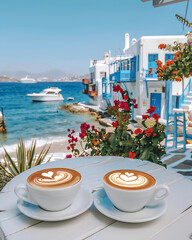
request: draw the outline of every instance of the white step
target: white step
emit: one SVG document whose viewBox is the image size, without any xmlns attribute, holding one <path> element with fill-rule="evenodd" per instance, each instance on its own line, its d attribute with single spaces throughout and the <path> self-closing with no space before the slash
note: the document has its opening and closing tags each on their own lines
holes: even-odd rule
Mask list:
<svg viewBox="0 0 192 240">
<path fill-rule="evenodd" d="M 177 112 L 178 113 L 187 112 L 188 110 L 187 109 L 179 108 L 173 108 L 173 113 Z"/>
<path fill-rule="evenodd" d="M 187 95 L 186 99 L 191 99 L 192 101 L 192 95 Z"/>
<path fill-rule="evenodd" d="M 190 105 L 192 104 L 192 99 L 190 100 L 186 100 L 188 99 L 184 100 L 184 102 L 182 103 Z"/>
<path fill-rule="evenodd" d="M 181 108 L 189 110 L 189 111 L 192 110 L 192 105 L 186 104 L 183 103 L 181 106 Z"/>
</svg>

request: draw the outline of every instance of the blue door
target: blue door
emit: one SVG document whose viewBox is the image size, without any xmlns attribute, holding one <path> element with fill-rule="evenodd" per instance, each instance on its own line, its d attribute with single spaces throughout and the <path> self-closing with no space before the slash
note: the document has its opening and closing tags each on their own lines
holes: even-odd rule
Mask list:
<svg viewBox="0 0 192 240">
<path fill-rule="evenodd" d="M 158 54 L 148 54 L 148 69 L 152 67 L 154 71 L 155 69 L 156 71 L 157 65 L 158 64 L 154 61 L 158 60 Z"/>
<path fill-rule="evenodd" d="M 154 113 L 157 113 L 160 117 L 161 115 L 161 93 L 151 93 L 150 98 L 150 106 L 152 106 L 156 107 L 156 109 Z"/>
</svg>

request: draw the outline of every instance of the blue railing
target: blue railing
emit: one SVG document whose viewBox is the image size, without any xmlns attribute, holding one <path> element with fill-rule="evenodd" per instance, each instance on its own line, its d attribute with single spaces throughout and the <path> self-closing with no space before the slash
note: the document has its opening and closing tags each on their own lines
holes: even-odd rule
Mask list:
<svg viewBox="0 0 192 240">
<path fill-rule="evenodd" d="M 180 97 L 179 102 L 179 108 L 180 108 L 186 98 L 190 91 L 191 85 L 191 79 L 190 79 L 182 94 Z"/>
<path fill-rule="evenodd" d="M 134 72 L 130 70 L 120 70 L 120 71 L 112 73 L 109 78 L 110 78 L 110 82 L 114 81 L 115 82 L 129 82 L 129 81 L 131 82 L 136 81 L 136 72 Z"/>
<path fill-rule="evenodd" d="M 143 80 L 152 79 L 156 80 L 157 79 L 157 75 L 153 70 L 151 74 L 149 74 L 149 70 L 143 69 Z"/>
</svg>

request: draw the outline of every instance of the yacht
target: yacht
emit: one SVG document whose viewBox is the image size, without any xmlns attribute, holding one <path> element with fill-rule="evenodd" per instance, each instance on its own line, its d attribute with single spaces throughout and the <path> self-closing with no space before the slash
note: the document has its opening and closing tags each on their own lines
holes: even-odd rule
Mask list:
<svg viewBox="0 0 192 240">
<path fill-rule="evenodd" d="M 56 87 L 52 87 L 50 88 L 44 89 L 42 92 L 38 93 L 27 94 L 28 97 L 30 97 L 32 101 L 37 102 L 54 101 L 63 101 L 64 99 L 63 97 L 59 92 L 62 90 Z"/>
<path fill-rule="evenodd" d="M 17 81 L 20 83 L 36 83 L 37 81 L 35 79 L 31 78 L 30 79 L 27 75 L 25 78 L 21 78 L 21 79 Z"/>
</svg>

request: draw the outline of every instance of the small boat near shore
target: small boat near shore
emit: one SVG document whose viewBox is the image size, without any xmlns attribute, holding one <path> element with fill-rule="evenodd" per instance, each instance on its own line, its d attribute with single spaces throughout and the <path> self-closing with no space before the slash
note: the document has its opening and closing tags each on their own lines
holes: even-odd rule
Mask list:
<svg viewBox="0 0 192 240">
<path fill-rule="evenodd" d="M 39 102 L 54 101 L 62 101 L 64 100 L 63 96 L 58 92 L 62 91 L 62 90 L 56 87 L 52 87 L 50 88 L 44 89 L 42 92 L 38 93 L 27 94 L 28 98 L 29 96 L 31 100 L 35 102 Z"/>
<path fill-rule="evenodd" d="M 74 97 L 68 97 L 67 100 L 70 101 L 74 100 Z"/>
</svg>

